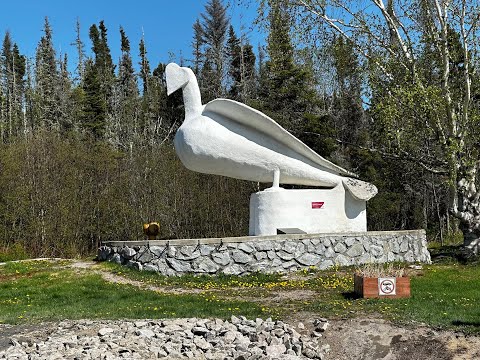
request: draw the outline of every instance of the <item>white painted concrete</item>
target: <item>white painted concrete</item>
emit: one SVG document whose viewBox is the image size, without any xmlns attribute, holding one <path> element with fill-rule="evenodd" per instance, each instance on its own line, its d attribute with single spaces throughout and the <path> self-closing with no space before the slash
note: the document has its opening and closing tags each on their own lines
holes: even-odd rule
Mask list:
<svg viewBox="0 0 480 360">
<path fill-rule="evenodd" d="M 366 201 L 355 199 L 341 184 L 332 189 L 316 189 L 288 190 L 280 188 L 276 189 L 271 188 L 251 195 L 250 204 L 250 212 L 249 235 L 254 236 L 275 235 L 278 228 L 298 228 L 310 234 L 319 233 L 334 233 L 363 232 L 367 231 L 366 212 Z"/>
<path fill-rule="evenodd" d="M 258 182 L 273 183 L 272 188 L 252 195 L 250 206 L 250 235 L 274 235 L 277 228 L 295 227 L 311 233 L 366 231 L 366 201 L 376 195 L 378 189 L 373 185 L 354 178 L 354 174 L 323 158 L 266 115 L 246 105 L 227 99 L 216 99 L 203 106 L 200 92 L 196 78 L 192 70 L 170 62 L 166 68 L 167 94 L 182 88 L 185 107 L 185 119 L 175 135 L 174 143 L 177 154 L 184 165 L 190 170 Z M 316 190 L 283 190 L 278 184 L 293 184 L 322 187 Z M 326 202 L 321 209 L 311 209 L 311 202 Z"/>
<path fill-rule="evenodd" d="M 167 92 L 170 94 L 178 89 L 182 88 L 185 107 L 185 120 L 176 133 L 174 143 L 176 151 L 183 164 L 190 170 L 259 182 L 274 182 L 275 174 L 279 173 L 279 183 L 326 187 L 331 188 L 348 181 L 348 190 L 356 197 L 366 201 L 377 193 L 376 186 L 349 178 L 353 174 L 323 158 L 266 115 L 246 105 L 228 99 L 216 99 L 204 106 L 201 103 L 201 96 L 195 76 L 191 70 L 172 63 L 166 67 Z"/>
</svg>

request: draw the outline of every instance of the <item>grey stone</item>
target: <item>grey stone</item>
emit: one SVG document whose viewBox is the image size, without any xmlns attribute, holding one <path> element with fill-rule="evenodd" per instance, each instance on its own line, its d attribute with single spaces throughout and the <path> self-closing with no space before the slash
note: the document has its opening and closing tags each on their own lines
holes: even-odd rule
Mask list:
<svg viewBox="0 0 480 360">
<path fill-rule="evenodd" d="M 295 250 L 294 254 L 295 258 L 297 258 L 304 254 L 306 250 L 306 246 L 302 243 L 298 243 L 298 244 Z"/>
<path fill-rule="evenodd" d="M 229 264 L 231 260 L 228 252 L 216 252 L 211 255 L 213 261 L 218 264 L 224 266 Z"/>
<path fill-rule="evenodd" d="M 324 270 L 334 266 L 335 265 L 333 261 L 331 260 L 325 260 L 321 262 L 317 265 L 317 269 Z"/>
<path fill-rule="evenodd" d="M 164 246 L 151 246 L 150 249 L 151 252 L 158 258 L 164 255 L 166 247 Z"/>
<path fill-rule="evenodd" d="M 356 257 L 361 256 L 364 252 L 364 248 L 362 244 L 357 243 L 349 248 L 345 254 L 351 257 Z"/>
<path fill-rule="evenodd" d="M 233 264 L 226 267 L 222 270 L 223 273 L 227 275 L 239 275 L 245 272 L 245 270 L 243 267 L 238 264 Z"/>
<path fill-rule="evenodd" d="M 345 242 L 345 245 L 349 247 L 353 245 L 355 242 L 355 238 L 351 237 L 347 237 L 344 242 Z"/>
<path fill-rule="evenodd" d="M 166 342 L 163 346 L 164 351 L 165 350 L 170 357 L 178 357 L 178 354 L 180 354 L 181 346 L 182 346 L 181 343 L 176 343 L 169 341 L 170 342 Z"/>
<path fill-rule="evenodd" d="M 165 258 L 160 258 L 162 259 L 156 259 L 151 262 L 151 264 L 157 267 L 159 272 L 163 273 L 166 272 L 167 269 L 170 269 L 167 263 Z"/>
<path fill-rule="evenodd" d="M 271 345 L 266 347 L 265 351 L 271 358 L 275 359 L 279 359 L 287 350 L 284 344 L 279 344 L 277 345 Z"/>
<path fill-rule="evenodd" d="M 156 272 L 160 271 L 159 270 L 158 267 L 152 264 L 145 264 L 143 267 L 143 271 Z"/>
<path fill-rule="evenodd" d="M 187 261 L 180 260 L 167 258 L 167 262 L 175 271 L 180 272 L 191 272 L 192 270 L 191 264 Z"/>
<path fill-rule="evenodd" d="M 312 244 L 310 239 L 302 239 L 301 241 L 305 246 L 306 247 L 310 246 L 308 245 L 312 245 Z"/>
<path fill-rule="evenodd" d="M 392 262 L 395 261 L 395 254 L 392 252 L 388 252 L 387 255 L 387 260 L 388 262 Z"/>
<path fill-rule="evenodd" d="M 155 334 L 152 330 L 148 329 L 138 329 L 135 331 L 135 335 L 142 337 L 150 338 L 154 336 Z"/>
<path fill-rule="evenodd" d="M 338 253 L 343 254 L 347 249 L 345 245 L 342 243 L 340 242 L 336 244 L 334 248 L 335 252 Z"/>
<path fill-rule="evenodd" d="M 255 259 L 258 260 L 263 260 L 267 258 L 267 253 L 265 252 L 255 252 L 254 255 Z"/>
<path fill-rule="evenodd" d="M 244 251 L 245 253 L 250 254 L 254 252 L 256 250 L 252 246 L 246 243 L 239 243 L 237 248 L 240 250 Z"/>
<path fill-rule="evenodd" d="M 377 258 L 383 255 L 384 253 L 383 248 L 377 245 L 372 245 L 370 248 L 370 252 L 373 256 Z"/>
<path fill-rule="evenodd" d="M 137 253 L 134 249 L 129 247 L 125 247 L 121 252 L 122 257 L 128 260 L 132 259 L 136 254 Z"/>
<path fill-rule="evenodd" d="M 330 239 L 329 238 L 325 238 L 324 240 L 323 238 L 323 244 L 325 247 L 329 247 L 332 246 L 332 243 Z"/>
<path fill-rule="evenodd" d="M 321 242 L 320 239 L 310 239 L 310 242 L 315 246 L 316 246 Z"/>
<path fill-rule="evenodd" d="M 194 326 L 191 330 L 194 335 L 197 335 L 202 336 L 208 333 L 209 333 L 209 331 L 206 327 L 198 326 Z"/>
<path fill-rule="evenodd" d="M 199 257 L 200 255 L 200 251 L 196 250 L 196 246 L 183 246 L 177 251 L 176 258 L 179 260 L 193 260 Z"/>
<path fill-rule="evenodd" d="M 418 241 L 413 241 L 412 244 L 411 244 L 413 248 L 413 252 L 414 256 L 418 256 L 420 255 L 422 250 L 420 249 L 422 249 Z"/>
<path fill-rule="evenodd" d="M 287 241 L 289 240 L 285 241 L 283 246 L 282 249 L 285 252 L 290 254 L 294 254 L 295 251 L 297 247 L 297 242 L 295 241 Z"/>
<path fill-rule="evenodd" d="M 276 258 L 277 259 L 272 260 L 271 266 L 274 267 L 278 267 L 282 265 L 283 263 L 280 259 Z"/>
<path fill-rule="evenodd" d="M 316 250 L 316 246 L 312 243 L 311 242 L 307 245 L 306 246 L 306 251 L 310 253 L 314 253 Z"/>
<path fill-rule="evenodd" d="M 404 256 L 404 260 L 407 262 L 414 262 L 415 260 L 414 254 L 413 254 L 412 250 L 408 250 L 406 254 Z"/>
<path fill-rule="evenodd" d="M 308 358 L 311 359 L 322 359 L 321 354 L 319 354 L 316 350 L 311 347 L 306 347 L 302 350 L 302 354 Z"/>
<path fill-rule="evenodd" d="M 120 255 L 117 253 L 115 253 L 110 260 L 112 262 L 117 263 L 115 264 L 120 264 L 122 263 L 122 259 Z"/>
<path fill-rule="evenodd" d="M 348 258 L 342 254 L 339 254 L 335 259 L 335 263 L 341 266 L 347 266 L 352 265 L 352 263 L 351 259 Z"/>
<path fill-rule="evenodd" d="M 370 241 L 364 241 L 363 244 L 365 251 L 370 252 L 371 246 L 371 245 Z"/>
<path fill-rule="evenodd" d="M 176 256 L 177 250 L 175 246 L 168 246 L 166 252 L 168 257 L 174 258 Z"/>
<path fill-rule="evenodd" d="M 232 258 L 236 263 L 245 264 L 252 262 L 253 260 L 252 256 L 251 256 L 240 250 L 233 250 L 232 253 Z"/>
<path fill-rule="evenodd" d="M 281 259 L 286 261 L 290 261 L 291 260 L 295 257 L 293 253 L 290 253 L 283 250 L 281 250 L 277 252 L 277 256 Z"/>
<path fill-rule="evenodd" d="M 400 247 L 400 252 L 404 253 L 408 251 L 409 243 L 408 244 L 408 239 L 404 238 L 401 242 Z"/>
<path fill-rule="evenodd" d="M 297 260 L 300 264 L 308 266 L 314 266 L 318 264 L 320 262 L 321 258 L 320 256 L 314 254 L 306 253 L 301 256 L 297 258 Z"/>
<path fill-rule="evenodd" d="M 327 258 L 333 258 L 335 256 L 335 252 L 332 247 L 328 247 L 325 251 L 324 256 Z"/>
<path fill-rule="evenodd" d="M 321 244 L 318 244 L 315 248 L 314 252 L 320 255 L 323 255 L 327 249 L 323 243 L 319 243 Z"/>
<path fill-rule="evenodd" d="M 267 271 L 270 267 L 270 263 L 267 261 L 262 261 L 258 262 L 254 262 L 249 265 L 249 270 L 252 272 L 263 272 Z"/>
<path fill-rule="evenodd" d="M 278 258 L 278 257 L 275 251 L 273 250 L 269 250 L 271 251 L 267 251 L 267 255 L 269 260 L 279 259 Z"/>
<path fill-rule="evenodd" d="M 145 248 L 142 252 L 138 253 L 136 257 L 136 260 L 142 263 L 147 263 L 153 260 L 154 258 L 154 254 L 153 256 L 149 249 Z"/>
<path fill-rule="evenodd" d="M 143 267 L 143 265 L 141 263 L 134 261 L 129 260 L 126 265 L 127 267 L 138 271 L 142 271 Z"/>
<path fill-rule="evenodd" d="M 291 261 L 284 262 L 282 265 L 283 268 L 285 269 L 292 268 L 294 266 L 298 266 L 298 264 L 295 260 L 291 260 Z"/>
<path fill-rule="evenodd" d="M 398 254 L 400 251 L 400 245 L 397 239 L 393 239 L 391 243 L 392 247 L 391 246 L 392 251 L 394 254 Z"/>
<path fill-rule="evenodd" d="M 199 248 L 200 252 L 201 255 L 203 256 L 210 255 L 215 249 L 215 247 L 211 245 L 203 244 L 201 244 Z"/>
<path fill-rule="evenodd" d="M 273 242 L 269 240 L 267 241 L 260 241 L 254 245 L 257 251 L 270 251 L 275 250 L 275 247 Z"/>
<path fill-rule="evenodd" d="M 230 321 L 233 325 L 237 325 L 242 323 L 242 319 L 234 315 L 231 315 L 230 320 Z"/>
<path fill-rule="evenodd" d="M 236 332 L 232 331 L 227 331 L 223 336 L 223 340 L 228 344 L 233 343 L 233 342 L 236 338 L 237 335 Z"/>
<path fill-rule="evenodd" d="M 208 273 L 216 273 L 219 269 L 220 267 L 213 261 L 210 258 L 206 257 L 200 257 L 196 259 L 195 259 L 193 263 L 193 268 L 195 272 Z"/>
<path fill-rule="evenodd" d="M 98 332 L 98 336 L 102 337 L 106 335 L 111 334 L 114 332 L 114 329 L 106 327 L 107 328 L 101 328 Z"/>
<path fill-rule="evenodd" d="M 364 253 L 364 254 L 360 256 L 357 260 L 357 265 L 371 263 L 373 260 L 372 255 L 368 253 Z"/>
<path fill-rule="evenodd" d="M 105 261 L 109 256 L 112 253 L 112 249 L 109 247 L 105 246 L 101 246 L 98 250 L 97 255 L 98 260 L 103 261 Z"/>
</svg>

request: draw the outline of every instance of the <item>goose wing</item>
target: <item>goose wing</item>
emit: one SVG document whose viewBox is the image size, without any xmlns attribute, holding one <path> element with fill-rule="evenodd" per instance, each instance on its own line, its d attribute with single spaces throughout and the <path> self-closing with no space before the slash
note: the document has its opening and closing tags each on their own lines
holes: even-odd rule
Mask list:
<svg viewBox="0 0 480 360">
<path fill-rule="evenodd" d="M 334 173 L 343 176 L 356 177 L 355 174 L 323 158 L 301 141 L 287 131 L 271 118 L 259 111 L 246 105 L 233 100 L 225 99 L 216 99 L 206 104 L 203 112 L 210 112 L 215 113 L 249 127 L 254 129 L 272 138 L 322 167 L 330 170 Z"/>
</svg>

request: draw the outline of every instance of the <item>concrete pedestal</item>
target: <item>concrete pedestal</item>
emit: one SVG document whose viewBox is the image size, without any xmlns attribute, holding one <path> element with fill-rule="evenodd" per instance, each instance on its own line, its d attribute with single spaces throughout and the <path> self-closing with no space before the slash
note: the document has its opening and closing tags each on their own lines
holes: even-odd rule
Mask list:
<svg viewBox="0 0 480 360">
<path fill-rule="evenodd" d="M 249 235 L 253 236 L 268 235 L 276 235 L 278 228 L 298 228 L 308 233 L 328 233 L 361 232 L 367 231 L 366 210 L 366 201 L 354 199 L 346 189 L 340 184 L 332 189 L 314 189 L 288 190 L 281 188 L 272 188 L 252 194 L 250 200 L 250 210 Z"/>
</svg>

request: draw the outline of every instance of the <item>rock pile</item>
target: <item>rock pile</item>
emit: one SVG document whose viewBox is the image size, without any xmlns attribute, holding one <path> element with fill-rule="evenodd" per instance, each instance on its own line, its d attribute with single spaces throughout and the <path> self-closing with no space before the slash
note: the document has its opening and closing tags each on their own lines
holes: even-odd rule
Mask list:
<svg viewBox="0 0 480 360">
<path fill-rule="evenodd" d="M 316 320 L 313 333 L 309 333 L 301 323 L 295 328 L 281 321 L 263 320 L 258 318 L 254 320 L 232 316 L 231 321 L 192 318 L 182 319 L 143 321 L 130 322 L 126 321 L 64 321 L 45 339 L 34 339 L 24 335 L 12 337 L 10 346 L 4 350 L 0 350 L 0 359 L 148 359 L 157 358 L 180 359 L 298 359 L 323 359 L 329 345 L 320 345 L 321 332 L 327 330 L 328 322 L 324 319 Z"/>
</svg>

